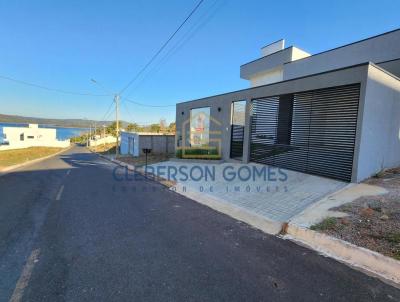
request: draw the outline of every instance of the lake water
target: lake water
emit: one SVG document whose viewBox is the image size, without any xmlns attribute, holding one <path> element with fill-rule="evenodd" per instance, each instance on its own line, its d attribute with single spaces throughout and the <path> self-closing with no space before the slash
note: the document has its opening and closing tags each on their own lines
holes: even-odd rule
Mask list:
<svg viewBox="0 0 400 302">
<path fill-rule="evenodd" d="M 56 130 L 56 135 L 58 140 L 64 140 L 72 138 L 70 137 L 78 136 L 86 132 L 88 132 L 88 129 L 84 128 L 70 128 L 60 127 L 48 125 L 39 125 L 39 128 L 55 128 Z M 27 127 L 28 125 L 29 124 L 20 123 L 22 124 L 16 123 L 0 123 L 0 141 L 2 140 L 3 134 L 3 127 Z"/>
</svg>

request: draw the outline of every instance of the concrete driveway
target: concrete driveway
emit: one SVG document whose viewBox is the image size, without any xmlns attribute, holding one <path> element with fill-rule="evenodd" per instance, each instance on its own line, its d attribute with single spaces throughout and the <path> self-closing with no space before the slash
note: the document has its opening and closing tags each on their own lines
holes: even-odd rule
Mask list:
<svg viewBox="0 0 400 302">
<path fill-rule="evenodd" d="M 345 187 L 347 183 L 331 179 L 258 164 L 221 163 L 223 164 L 168 161 L 149 166 L 149 171 L 159 176 L 172 180 L 177 180 L 176 191 L 193 199 L 210 199 L 235 206 L 274 221 L 285 222 L 312 204 L 328 194 L 335 192 Z"/>
</svg>

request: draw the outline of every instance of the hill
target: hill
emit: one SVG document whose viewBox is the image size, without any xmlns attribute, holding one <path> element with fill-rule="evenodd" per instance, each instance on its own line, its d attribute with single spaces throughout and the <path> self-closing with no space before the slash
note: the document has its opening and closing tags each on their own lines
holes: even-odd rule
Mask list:
<svg viewBox="0 0 400 302">
<path fill-rule="evenodd" d="M 43 118 L 29 117 L 14 115 L 10 115 L 0 114 L 0 123 L 28 123 L 48 125 L 54 126 L 65 127 L 88 128 L 95 123 L 100 126 L 101 125 L 109 125 L 114 121 L 98 121 L 82 119 L 53 119 Z M 122 127 L 126 126 L 128 123 L 122 120 Z"/>
</svg>

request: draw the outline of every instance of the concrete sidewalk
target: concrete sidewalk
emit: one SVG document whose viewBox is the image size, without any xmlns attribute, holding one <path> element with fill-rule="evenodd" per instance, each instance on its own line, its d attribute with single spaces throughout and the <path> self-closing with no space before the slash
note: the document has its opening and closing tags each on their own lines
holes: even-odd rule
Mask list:
<svg viewBox="0 0 400 302">
<path fill-rule="evenodd" d="M 330 179 L 292 171 L 281 169 L 282 172 L 287 175 L 287 179 L 283 179 L 276 168 L 272 168 L 275 174 L 271 179 L 266 181 L 260 177 L 244 181 L 238 177 L 238 172 L 241 168 L 242 176 L 247 173 L 246 169 L 262 169 L 268 166 L 256 164 L 249 164 L 245 165 L 236 163 L 208 164 L 169 161 L 155 164 L 149 166 L 149 170 L 155 174 L 164 178 L 168 177 L 166 171 L 169 169 L 173 171 L 178 170 L 176 177 L 178 180 L 176 189 L 178 193 L 191 197 L 195 194 L 197 198 L 212 199 L 232 205 L 274 221 L 285 222 L 328 194 L 335 192 L 345 187 L 347 183 Z M 215 179 L 198 179 L 206 168 L 215 171 Z M 181 167 L 184 167 L 187 173 L 192 174 L 188 180 L 179 181 L 180 178 L 185 178 Z M 226 178 L 223 177 L 225 172 Z"/>
</svg>

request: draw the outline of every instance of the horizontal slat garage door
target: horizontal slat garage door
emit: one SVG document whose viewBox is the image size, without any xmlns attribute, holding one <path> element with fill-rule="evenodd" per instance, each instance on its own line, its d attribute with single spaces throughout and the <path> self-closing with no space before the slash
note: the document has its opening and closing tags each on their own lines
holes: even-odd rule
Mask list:
<svg viewBox="0 0 400 302">
<path fill-rule="evenodd" d="M 272 97 L 253 100 L 252 107 L 250 156 L 251 161 L 333 178 L 347 181 L 351 181 L 351 178 L 359 100 L 360 84 L 351 85 L 329 88 L 297 93 L 290 95 Z M 288 134 L 285 140 L 285 130 Z"/>
</svg>

